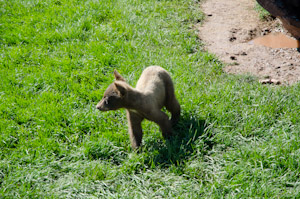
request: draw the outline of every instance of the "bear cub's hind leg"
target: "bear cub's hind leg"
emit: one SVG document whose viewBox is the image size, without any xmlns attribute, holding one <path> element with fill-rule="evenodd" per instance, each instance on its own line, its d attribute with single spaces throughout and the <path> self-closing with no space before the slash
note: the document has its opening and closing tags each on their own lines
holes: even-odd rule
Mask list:
<svg viewBox="0 0 300 199">
<path fill-rule="evenodd" d="M 152 121 L 153 121 L 159 125 L 162 132 L 163 137 L 166 139 L 170 138 L 171 135 L 172 137 L 172 125 L 167 114 L 160 110 L 154 112 L 153 113 L 149 119 Z"/>
<path fill-rule="evenodd" d="M 172 126 L 174 126 L 178 123 L 180 116 L 180 106 L 177 100 L 174 95 L 174 97 L 167 103 L 166 104 L 166 108 L 171 114 L 171 120 Z"/>
</svg>

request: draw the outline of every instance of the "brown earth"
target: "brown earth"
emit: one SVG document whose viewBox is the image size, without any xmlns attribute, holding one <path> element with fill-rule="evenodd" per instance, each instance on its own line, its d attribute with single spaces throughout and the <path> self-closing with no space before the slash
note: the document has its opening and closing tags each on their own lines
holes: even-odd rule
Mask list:
<svg viewBox="0 0 300 199">
<path fill-rule="evenodd" d="M 254 38 L 268 34 L 279 32 L 288 35 L 287 31 L 283 29 L 280 20 L 264 21 L 260 20 L 258 14 L 254 9 L 256 2 L 253 0 L 205 0 L 201 6 L 203 11 L 206 15 L 206 21 L 199 28 L 200 32 L 199 36 L 203 41 L 208 51 L 215 54 L 221 60 L 225 63 L 224 71 L 233 74 L 249 74 L 257 76 L 261 80 L 267 80 L 263 83 L 270 83 L 293 84 L 300 80 L 300 53 L 294 48 L 272 48 L 263 46 L 255 45 L 250 41 Z"/>
</svg>

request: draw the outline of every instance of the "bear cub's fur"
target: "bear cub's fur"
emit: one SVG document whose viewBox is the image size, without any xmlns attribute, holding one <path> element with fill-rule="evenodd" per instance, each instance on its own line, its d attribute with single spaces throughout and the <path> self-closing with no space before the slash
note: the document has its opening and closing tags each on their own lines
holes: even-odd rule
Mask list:
<svg viewBox="0 0 300 199">
<path fill-rule="evenodd" d="M 180 115 L 180 106 L 175 96 L 173 83 L 170 76 L 166 70 L 158 66 L 150 66 L 145 69 L 142 74 L 137 83 L 136 88 L 131 87 L 130 85 L 126 83 L 124 78 L 115 70 L 114 75 L 116 80 L 108 86 L 101 101 L 97 104 L 96 108 L 102 111 L 116 110 L 121 108 L 125 108 L 127 112 L 128 125 L 130 138 L 132 147 L 134 149 L 138 148 L 141 144 L 142 138 L 142 131 L 141 122 L 145 119 L 155 122 L 159 125 L 164 138 L 169 138 L 172 134 L 172 125 L 174 125 L 178 122 Z M 164 106 L 172 115 L 171 119 L 161 110 Z"/>
</svg>

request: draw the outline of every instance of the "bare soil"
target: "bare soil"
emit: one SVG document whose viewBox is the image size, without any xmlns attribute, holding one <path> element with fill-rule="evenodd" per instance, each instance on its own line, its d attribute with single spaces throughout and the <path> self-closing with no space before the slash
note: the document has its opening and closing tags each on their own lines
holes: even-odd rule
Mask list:
<svg viewBox="0 0 300 199">
<path fill-rule="evenodd" d="M 288 35 L 287 31 L 283 29 L 280 21 L 276 19 L 271 21 L 263 21 L 259 19 L 259 14 L 254 10 L 256 1 L 252 0 L 207 0 L 201 4 L 203 12 L 207 15 L 206 20 L 199 29 L 200 31 L 199 37 L 203 40 L 208 51 L 215 54 L 221 60 L 226 63 L 223 71 L 233 74 L 249 74 L 257 76 L 263 83 L 288 84 L 293 84 L 300 80 L 300 54 L 297 49 L 287 48 L 272 48 L 263 46 L 255 45 L 250 41 L 254 38 L 268 34 L 277 32 L 281 32 Z"/>
</svg>

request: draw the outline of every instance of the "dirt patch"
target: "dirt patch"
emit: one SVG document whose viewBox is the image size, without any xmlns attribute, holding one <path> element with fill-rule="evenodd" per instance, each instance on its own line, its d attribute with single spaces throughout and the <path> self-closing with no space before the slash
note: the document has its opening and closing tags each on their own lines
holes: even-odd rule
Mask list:
<svg viewBox="0 0 300 199">
<path fill-rule="evenodd" d="M 249 74 L 257 76 L 261 79 L 274 79 L 283 84 L 293 84 L 300 80 L 300 54 L 297 49 L 285 48 L 273 48 L 255 45 L 250 40 L 259 36 L 277 32 L 288 34 L 282 27 L 281 23 L 278 19 L 266 22 L 259 20 L 258 14 L 254 9 L 256 1 L 252 0 L 207 0 L 201 5 L 203 12 L 207 15 L 206 20 L 200 28 L 200 37 L 205 43 L 207 50 L 217 55 L 220 59 L 226 63 L 225 72 L 235 74 Z"/>
</svg>

